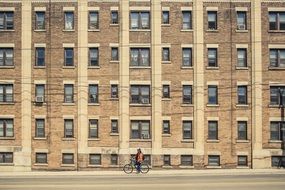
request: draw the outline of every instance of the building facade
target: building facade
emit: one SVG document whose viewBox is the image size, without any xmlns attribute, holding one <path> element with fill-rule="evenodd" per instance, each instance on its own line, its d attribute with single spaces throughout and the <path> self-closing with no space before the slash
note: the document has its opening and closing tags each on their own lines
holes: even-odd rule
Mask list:
<svg viewBox="0 0 285 190">
<path fill-rule="evenodd" d="M 0 171 L 59 170 L 90 170 L 119 168 L 128 162 L 139 146 L 145 155 L 145 160 L 154 168 L 270 168 L 276 166 L 284 151 L 285 128 L 284 115 L 285 93 L 285 2 L 280 0 L 30 0 L 1 0 L 0 5 Z"/>
</svg>

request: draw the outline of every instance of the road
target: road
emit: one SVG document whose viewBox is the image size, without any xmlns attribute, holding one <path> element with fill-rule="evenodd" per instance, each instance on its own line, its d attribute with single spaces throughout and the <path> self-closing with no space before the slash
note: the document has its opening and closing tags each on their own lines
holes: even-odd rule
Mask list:
<svg viewBox="0 0 285 190">
<path fill-rule="evenodd" d="M 150 174 L 143 175 L 139 174 L 124 175 L 126 174 L 118 175 L 99 176 L 87 175 L 82 175 L 78 176 L 70 175 L 59 175 L 61 176 L 56 175 L 18 176 L 0 176 L 0 189 L 3 190 L 75 190 L 142 190 L 160 190 L 158 189 L 167 190 L 189 190 L 193 189 L 204 190 L 238 190 L 242 189 L 255 190 L 285 190 L 285 174 L 254 174 L 232 175 L 216 175 L 212 174 L 208 175 L 195 175 L 191 174 L 183 175 L 175 175 L 171 174 L 163 175 L 148 175 Z"/>
</svg>

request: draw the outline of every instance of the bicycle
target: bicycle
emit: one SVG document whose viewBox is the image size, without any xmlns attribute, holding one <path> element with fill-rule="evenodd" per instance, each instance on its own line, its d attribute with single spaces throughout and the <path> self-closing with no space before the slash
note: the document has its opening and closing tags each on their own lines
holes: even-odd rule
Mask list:
<svg viewBox="0 0 285 190">
<path fill-rule="evenodd" d="M 136 162 L 134 158 L 131 158 L 130 161 L 130 163 L 125 165 L 123 168 L 123 171 L 127 174 L 128 174 L 132 173 L 134 169 L 138 169 L 137 168 Z M 148 164 L 143 162 L 142 164 L 141 162 L 141 173 L 148 173 L 149 169 L 149 165 Z"/>
</svg>

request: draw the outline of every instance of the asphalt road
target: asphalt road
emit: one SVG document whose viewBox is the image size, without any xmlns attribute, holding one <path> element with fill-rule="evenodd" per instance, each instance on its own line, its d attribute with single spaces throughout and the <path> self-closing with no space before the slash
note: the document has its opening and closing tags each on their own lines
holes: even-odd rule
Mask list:
<svg viewBox="0 0 285 190">
<path fill-rule="evenodd" d="M 285 190 L 285 174 L 268 174 L 218 175 L 147 175 L 135 174 L 127 175 L 121 174 L 123 175 L 109 176 L 95 176 L 87 175 L 73 176 L 69 175 L 59 176 L 55 175 L 39 176 L 7 176 L 9 177 L 1 176 L 0 179 L 0 189 L 3 190 L 77 190 L 139 190 L 141 189 L 146 190 L 156 190 L 160 189 L 165 190 L 192 190 L 196 189 L 201 190 L 239 190 L 243 189 L 254 190 Z"/>
</svg>

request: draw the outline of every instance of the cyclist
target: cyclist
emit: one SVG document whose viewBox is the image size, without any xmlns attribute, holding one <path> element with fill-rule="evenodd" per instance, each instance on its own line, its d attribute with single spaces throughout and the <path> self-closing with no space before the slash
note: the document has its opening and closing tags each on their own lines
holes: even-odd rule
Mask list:
<svg viewBox="0 0 285 190">
<path fill-rule="evenodd" d="M 142 172 L 141 171 L 141 163 L 143 162 L 144 158 L 144 156 L 140 148 L 138 148 L 137 151 L 137 153 L 135 157 L 136 163 L 137 174 L 138 173 Z"/>
</svg>

